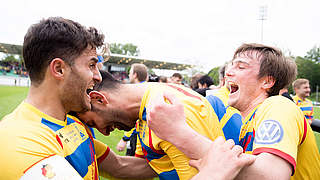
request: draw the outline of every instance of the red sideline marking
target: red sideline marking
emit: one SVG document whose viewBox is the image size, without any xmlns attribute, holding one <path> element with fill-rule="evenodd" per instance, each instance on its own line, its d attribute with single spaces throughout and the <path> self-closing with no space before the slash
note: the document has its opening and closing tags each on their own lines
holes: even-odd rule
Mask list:
<svg viewBox="0 0 320 180">
<path fill-rule="evenodd" d="M 25 173 L 36 164 L 43 160 L 52 156 L 53 156 L 57 154 L 53 154 L 51 155 L 50 155 L 39 160 L 33 164 L 24 171 L 22 172 Z"/>
<path fill-rule="evenodd" d="M 195 99 L 201 100 L 201 98 L 190 93 L 186 91 L 181 88 L 177 87 L 173 85 L 167 84 L 168 86 L 173 88 L 186 95 L 190 97 L 197 98 Z"/>
<path fill-rule="evenodd" d="M 288 154 L 281 151 L 277 149 L 270 148 L 266 148 L 265 147 L 261 148 L 258 148 L 254 150 L 252 154 L 255 155 L 257 155 L 261 153 L 270 153 L 278 156 L 287 161 L 292 167 L 293 168 L 292 175 L 294 174 L 296 167 L 296 162 L 294 158 Z"/>
<path fill-rule="evenodd" d="M 108 155 L 110 151 L 110 149 L 108 146 L 107 149 L 104 154 L 97 159 L 98 164 L 100 164 Z"/>
</svg>

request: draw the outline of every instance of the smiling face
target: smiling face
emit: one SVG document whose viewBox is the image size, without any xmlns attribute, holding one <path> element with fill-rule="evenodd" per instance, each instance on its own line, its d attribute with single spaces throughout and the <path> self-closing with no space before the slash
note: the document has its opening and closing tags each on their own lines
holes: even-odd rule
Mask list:
<svg viewBox="0 0 320 180">
<path fill-rule="evenodd" d="M 228 104 L 236 108 L 240 111 L 246 111 L 249 106 L 261 97 L 266 98 L 266 91 L 268 91 L 264 88 L 265 78 L 258 78 L 259 71 L 260 67 L 260 63 L 257 57 L 257 53 L 250 53 L 254 55 L 247 56 L 249 55 L 245 52 L 238 55 L 232 62 L 232 64 L 228 65 L 228 69 L 226 71 L 226 84 L 229 86 L 230 92 Z"/>
<path fill-rule="evenodd" d="M 310 90 L 311 92 L 310 87 L 310 86 L 308 82 L 305 83 L 300 85 L 300 87 L 295 89 L 296 94 L 301 98 L 304 99 L 310 96 Z"/>
<path fill-rule="evenodd" d="M 97 56 L 95 48 L 87 48 L 81 55 L 74 60 L 74 64 L 71 65 L 66 68 L 66 76 L 65 80 L 62 85 L 61 88 L 60 98 L 62 102 L 66 109 L 77 112 L 84 112 L 91 109 L 90 100 L 88 93 L 89 89 L 93 89 L 94 84 L 101 81 L 101 76 L 97 67 Z"/>
</svg>

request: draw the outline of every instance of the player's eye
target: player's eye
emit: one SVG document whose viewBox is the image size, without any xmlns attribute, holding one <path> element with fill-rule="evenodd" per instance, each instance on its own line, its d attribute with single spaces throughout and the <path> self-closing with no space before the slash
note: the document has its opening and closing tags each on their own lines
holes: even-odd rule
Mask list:
<svg viewBox="0 0 320 180">
<path fill-rule="evenodd" d="M 97 68 L 96 67 L 96 65 L 98 64 L 94 63 L 90 63 L 90 65 L 89 65 L 91 69 Z"/>
</svg>

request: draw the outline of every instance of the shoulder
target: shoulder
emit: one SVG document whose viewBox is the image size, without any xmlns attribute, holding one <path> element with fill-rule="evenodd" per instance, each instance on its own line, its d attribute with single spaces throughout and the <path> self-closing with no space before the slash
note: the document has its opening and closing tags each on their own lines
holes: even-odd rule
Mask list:
<svg viewBox="0 0 320 180">
<path fill-rule="evenodd" d="M 288 99 L 284 97 L 279 95 L 280 96 L 273 96 L 266 99 L 258 108 L 256 116 L 258 116 L 258 119 L 262 120 L 265 119 L 272 119 L 278 121 L 284 122 L 296 120 L 296 121 L 300 121 L 304 117 L 302 112 L 297 105 Z"/>
<path fill-rule="evenodd" d="M 268 98 L 262 103 L 260 108 L 259 109 L 267 108 L 272 109 L 283 108 L 283 110 L 290 109 L 297 110 L 299 109 L 292 101 L 287 98 L 280 95 L 276 95 L 278 96 L 272 96 Z"/>
</svg>

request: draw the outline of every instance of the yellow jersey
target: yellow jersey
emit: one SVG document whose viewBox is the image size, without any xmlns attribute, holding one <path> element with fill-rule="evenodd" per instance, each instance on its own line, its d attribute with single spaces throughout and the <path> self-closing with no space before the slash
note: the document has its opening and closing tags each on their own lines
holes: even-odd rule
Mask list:
<svg viewBox="0 0 320 180">
<path fill-rule="evenodd" d="M 140 108 L 139 117 L 136 128 L 138 135 L 137 151 L 136 149 L 137 156 L 143 155 L 144 157 L 159 176 L 160 179 L 170 180 L 179 179 L 189 179 L 195 175 L 198 171 L 196 169 L 189 166 L 189 158 L 170 143 L 159 138 L 148 128 L 146 117 L 146 109 L 150 101 L 153 97 L 158 96 L 164 91 L 168 91 L 173 93 L 180 99 L 184 106 L 184 110 L 187 122 L 192 129 L 214 141 L 219 136 L 223 136 L 223 134 L 217 117 L 207 100 L 199 94 L 185 87 L 173 84 L 149 83 L 148 87 L 143 97 Z M 174 125 L 173 121 L 172 123 L 167 126 Z"/>
<path fill-rule="evenodd" d="M 0 148 L 0 167 L 1 171 L 0 175 L 0 179 L 18 179 L 30 168 L 38 162 L 53 155 L 58 155 L 65 158 L 73 167 L 78 172 L 80 176 L 86 180 L 99 179 L 98 170 L 97 165 L 106 158 L 110 150 L 107 146 L 92 137 L 91 131 L 75 117 L 68 115 L 64 121 L 58 120 L 50 116 L 43 113 L 33 106 L 23 101 L 12 113 L 4 117 L 0 124 L 0 140 L 1 144 L 6 145 Z"/>
<path fill-rule="evenodd" d="M 302 112 L 293 102 L 286 98 L 281 96 L 273 96 L 266 99 L 263 103 L 258 106 L 245 118 L 245 122 L 242 128 L 240 136 L 241 140 L 244 144 L 244 151 L 247 153 L 256 155 L 262 153 L 270 153 L 279 156 L 291 164 L 293 173 L 291 179 L 320 179 L 320 157 L 314 135 Z"/>
<path fill-rule="evenodd" d="M 229 91 L 226 86 L 223 86 L 217 91 L 211 95 L 210 95 L 206 97 L 208 101 L 209 101 L 217 116 L 219 120 L 219 122 L 221 126 L 226 140 L 231 139 L 233 139 L 236 145 L 240 145 L 239 137 L 240 133 L 240 130 L 243 123 L 242 121 L 242 117 L 239 111 L 236 109 L 228 105 L 228 101 L 230 92 Z"/>
<path fill-rule="evenodd" d="M 312 101 L 311 101 L 308 99 L 303 100 L 297 96 L 294 96 L 293 99 L 296 104 L 302 111 L 303 112 L 306 119 L 312 121 L 313 119 L 313 106 Z"/>
</svg>

